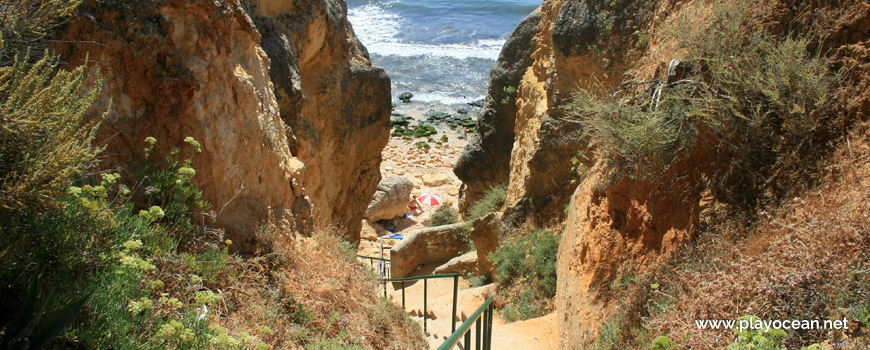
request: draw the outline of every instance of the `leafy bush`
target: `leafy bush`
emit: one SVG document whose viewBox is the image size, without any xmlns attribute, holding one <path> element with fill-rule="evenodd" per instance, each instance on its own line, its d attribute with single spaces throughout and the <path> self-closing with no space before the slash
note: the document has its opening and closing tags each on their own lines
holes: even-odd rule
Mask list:
<svg viewBox="0 0 870 350">
<path fill-rule="evenodd" d="M 427 226 L 438 226 L 452 224 L 458 222 L 458 214 L 456 210 L 451 206 L 446 204 L 442 204 L 431 216 Z"/>
<path fill-rule="evenodd" d="M 96 179 L 86 178 L 50 200 L 59 203 L 40 211 L 25 208 L 1 211 L 0 222 L 16 224 L 16 229 L 0 239 L 0 246 L 6 253 L 0 259 L 4 267 L 0 274 L 15 290 L 26 283 L 18 277 L 38 266 L 50 266 L 45 279 L 45 288 L 59 290 L 58 300 L 74 300 L 90 293 L 85 309 L 86 321 L 72 329 L 72 334 L 80 341 L 96 348 L 149 348 L 182 347 L 194 349 L 239 347 L 244 344 L 256 345 L 254 338 L 240 333 L 238 339 L 217 326 L 209 326 L 209 319 L 224 298 L 208 289 L 221 279 L 233 278 L 238 273 L 226 266 L 233 261 L 227 250 L 230 241 L 205 243 L 197 250 L 178 251 L 179 246 L 189 245 L 191 235 L 178 232 L 196 226 L 191 217 L 182 215 L 169 221 L 171 212 L 156 205 L 141 207 L 135 205 L 133 199 L 149 197 L 145 192 L 166 191 L 164 187 L 151 189 L 123 184 L 119 173 L 101 173 Z M 195 188 L 189 182 L 196 172 L 177 171 L 171 188 Z M 16 292 L 4 296 L 7 305 L 15 305 Z M 175 196 L 164 202 L 170 208 L 183 198 Z M 168 172 L 164 167 L 154 171 Z M 196 145 L 195 140 L 189 139 L 189 144 Z"/>
<path fill-rule="evenodd" d="M 184 153 L 189 156 L 185 159 L 180 159 L 179 155 L 183 153 L 180 147 L 174 147 L 164 159 L 166 166 L 162 166 L 150 156 L 158 141 L 154 137 L 148 137 L 145 141 L 146 145 L 144 149 L 146 157 L 145 161 L 142 165 L 133 167 L 135 178 L 140 178 L 141 182 L 137 186 L 144 189 L 143 196 L 140 197 L 138 205 L 144 208 L 149 208 L 157 206 L 163 209 L 160 221 L 180 225 L 202 217 L 211 205 L 202 199 L 202 192 L 189 181 L 197 174 L 192 165 L 192 157 L 203 150 L 200 143 L 191 137 L 184 138 L 188 151 Z M 178 230 L 182 232 L 189 232 L 189 230 Z"/>
<path fill-rule="evenodd" d="M 537 230 L 527 235 L 510 241 L 502 245 L 494 252 L 490 256 L 494 266 L 494 280 L 499 283 L 502 296 L 506 301 L 506 305 L 503 310 L 503 315 L 510 320 L 528 319 L 540 316 L 551 310 L 551 301 L 556 291 L 556 261 L 560 236 L 554 235 L 552 231 Z"/>
<path fill-rule="evenodd" d="M 507 185 L 503 184 L 502 185 L 498 185 L 491 188 L 476 202 L 470 207 L 465 216 L 467 222 L 471 223 L 476 219 L 484 216 L 492 212 L 499 210 L 504 203 L 506 197 Z"/>
<path fill-rule="evenodd" d="M 466 279 L 471 286 L 474 287 L 478 287 L 483 286 L 489 283 L 488 279 L 489 278 L 485 275 L 474 276 L 469 273 L 466 277 Z"/>
<path fill-rule="evenodd" d="M 652 341 L 651 346 L 651 350 L 670 350 L 673 345 L 671 339 L 666 336 L 658 336 Z"/>
<path fill-rule="evenodd" d="M 709 18 L 699 11 L 664 29 L 662 34 L 672 37 L 686 54 L 685 61 L 681 66 L 688 72 L 667 83 L 657 80 L 644 82 L 626 81 L 613 91 L 580 89 L 574 97 L 573 108 L 585 126 L 588 134 L 608 158 L 618 173 L 637 178 L 656 179 L 678 160 L 686 157 L 702 139 L 711 144 L 722 158 L 711 180 L 714 190 L 724 198 L 739 201 L 755 196 L 758 172 L 769 166 L 804 168 L 805 162 L 788 158 L 794 155 L 818 156 L 814 138 L 823 136 L 823 128 L 830 113 L 831 89 L 837 82 L 837 77 L 829 73 L 821 53 L 809 51 L 810 40 L 794 35 L 781 38 L 757 27 L 748 4 L 727 1 L 713 4 Z M 699 31 L 696 18 L 705 18 L 710 26 Z"/>
<path fill-rule="evenodd" d="M 740 350 L 749 348 L 763 350 L 779 350 L 784 348 L 781 345 L 782 340 L 787 336 L 786 332 L 780 329 L 771 329 L 766 331 L 758 329 L 746 329 L 744 330 L 736 329 L 732 331 L 737 335 L 735 340 L 728 346 L 728 350 Z M 738 319 L 750 321 L 759 318 L 751 316 L 745 316 Z"/>
</svg>

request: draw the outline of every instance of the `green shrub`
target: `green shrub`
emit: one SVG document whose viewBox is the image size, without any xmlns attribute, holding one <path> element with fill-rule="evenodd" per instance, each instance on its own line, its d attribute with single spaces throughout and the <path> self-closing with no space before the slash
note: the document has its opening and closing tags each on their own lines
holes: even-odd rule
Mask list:
<svg viewBox="0 0 870 350">
<path fill-rule="evenodd" d="M 494 266 L 494 278 L 506 295 L 507 302 L 503 312 L 504 316 L 511 320 L 527 319 L 540 316 L 549 311 L 550 300 L 555 296 L 556 288 L 556 261 L 560 236 L 554 235 L 552 231 L 537 230 L 529 234 L 509 241 L 502 245 L 494 252 L 490 256 Z"/>
<path fill-rule="evenodd" d="M 59 69 L 60 61 L 55 57 L 45 57 L 33 64 L 28 63 L 26 54 L 21 56 L 10 66 L 0 68 L 0 143 L 0 207 L 9 208 L 53 205 L 52 194 L 61 192 L 101 150 L 91 145 L 97 128 L 103 118 L 86 119 L 87 112 L 100 93 L 100 78 L 94 76 L 96 88 L 90 89 L 86 87 L 89 81 L 84 65 L 70 72 Z"/>
<path fill-rule="evenodd" d="M 658 336 L 652 341 L 651 346 L 651 350 L 670 350 L 673 345 L 671 339 L 666 336 Z"/>
<path fill-rule="evenodd" d="M 624 340 L 624 335 L 625 329 L 623 325 L 623 315 L 619 315 L 612 318 L 608 321 L 600 328 L 598 336 L 596 349 L 603 350 L 619 349 Z"/>
<path fill-rule="evenodd" d="M 783 339 L 787 336 L 786 332 L 779 329 L 761 330 L 745 329 L 747 330 L 734 329 L 733 331 L 737 336 L 735 340 L 728 346 L 728 350 L 759 349 L 757 350 L 779 350 L 784 348 L 781 344 Z M 739 320 L 750 320 L 759 318 L 752 316 L 739 317 Z"/>
<path fill-rule="evenodd" d="M 791 159 L 794 155 L 817 156 L 818 150 L 812 140 L 825 134 L 821 130 L 831 109 L 832 87 L 837 83 L 837 75 L 829 73 L 821 53 L 809 51 L 810 40 L 793 35 L 780 38 L 754 25 L 750 5 L 733 1 L 713 4 L 709 19 L 700 11 L 664 29 L 662 35 L 673 38 L 686 54 L 684 65 L 688 70 L 687 77 L 668 83 L 655 80 L 647 82 L 626 81 L 613 91 L 582 89 L 578 91 L 572 104 L 576 115 L 585 126 L 587 134 L 610 161 L 616 173 L 635 178 L 657 179 L 679 159 L 685 158 L 700 140 L 710 143 L 720 160 L 710 181 L 717 193 L 728 199 L 745 202 L 757 194 L 758 172 L 770 166 L 791 167 L 797 172 L 806 167 L 804 161 Z M 697 18 L 704 18 L 709 27 L 698 31 Z"/>
<path fill-rule="evenodd" d="M 438 226 L 452 224 L 458 222 L 458 214 L 456 210 L 451 206 L 446 204 L 442 204 L 431 216 L 427 226 Z"/>
<path fill-rule="evenodd" d="M 504 184 L 498 185 L 491 188 L 477 201 L 470 207 L 465 216 L 467 222 L 471 223 L 476 219 L 484 216 L 492 212 L 498 211 L 504 203 L 505 197 L 506 197 L 507 185 Z"/>
<path fill-rule="evenodd" d="M 48 309 L 57 308 L 62 300 L 78 300 L 89 294 L 81 322 L 67 333 L 92 348 L 145 349 L 160 349 L 168 347 L 181 347 L 193 349 L 214 349 L 237 348 L 238 344 L 256 343 L 243 333 L 233 337 L 220 327 L 209 325 L 208 317 L 202 318 L 204 309 L 218 310 L 223 297 L 208 289 L 222 279 L 234 278 L 236 270 L 227 266 L 233 262 L 226 248 L 231 242 L 209 242 L 196 249 L 178 250 L 183 246 L 193 246 L 190 231 L 195 225 L 192 217 L 155 205 L 137 206 L 135 198 L 151 198 L 146 192 L 156 190 L 122 183 L 119 173 L 102 173 L 92 177 L 79 179 L 77 184 L 49 199 L 57 204 L 38 210 L 23 208 L 0 210 L 0 220 L 4 227 L 15 227 L 8 234 L 0 235 L 0 267 L 0 276 L 9 288 L 2 298 L 4 312 L 20 302 L 27 281 L 21 278 L 34 272 L 37 266 L 46 266 L 43 288 L 57 291 L 57 301 Z M 190 182 L 196 171 L 180 171 L 178 166 L 174 172 L 161 167 L 152 170 L 175 176 L 171 188 L 177 189 L 185 187 L 196 190 Z M 176 206 L 188 208 L 189 203 L 176 203 L 189 197 L 173 195 L 166 198 L 167 208 Z M 188 144 L 197 149 L 196 140 L 188 139 Z M 0 324 L 7 324 L 8 319 L 0 316 Z"/>
<path fill-rule="evenodd" d="M 650 34 L 647 32 L 643 32 L 635 30 L 634 34 L 636 37 L 635 48 L 641 49 L 645 48 L 649 45 L 650 39 Z"/>
<path fill-rule="evenodd" d="M 489 283 L 487 276 L 483 275 L 477 276 L 473 276 L 470 274 L 465 278 L 472 287 L 478 287 L 483 286 Z"/>
<path fill-rule="evenodd" d="M 197 174 L 192 165 L 192 160 L 194 155 L 201 152 L 202 148 L 198 141 L 189 136 L 184 139 L 188 156 L 181 160 L 182 148 L 175 147 L 164 158 L 165 166 L 159 163 L 150 155 L 158 141 L 152 137 L 147 137 L 144 150 L 146 157 L 145 162 L 141 165 L 133 167 L 134 176 L 141 179 L 140 187 L 146 189 L 140 197 L 138 205 L 144 208 L 155 206 L 161 207 L 164 213 L 159 221 L 176 225 L 182 225 L 196 219 L 201 218 L 211 205 L 202 199 L 202 192 L 189 181 Z M 178 230 L 187 232 L 190 230 Z"/>
</svg>

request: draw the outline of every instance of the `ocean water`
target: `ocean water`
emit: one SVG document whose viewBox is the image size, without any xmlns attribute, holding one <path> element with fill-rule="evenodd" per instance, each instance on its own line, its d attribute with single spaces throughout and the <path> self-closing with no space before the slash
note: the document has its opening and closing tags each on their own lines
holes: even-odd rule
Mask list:
<svg viewBox="0 0 870 350">
<path fill-rule="evenodd" d="M 519 22 L 540 4 L 540 0 L 347 0 L 350 20 L 357 36 L 368 49 L 374 64 L 384 68 L 391 77 L 393 100 L 398 110 L 446 107 L 454 108 L 465 107 L 467 103 L 485 98 L 490 71 L 498 56 L 505 39 Z M 411 92 L 414 96 L 411 104 L 402 104 L 396 97 L 404 92 Z"/>
</svg>

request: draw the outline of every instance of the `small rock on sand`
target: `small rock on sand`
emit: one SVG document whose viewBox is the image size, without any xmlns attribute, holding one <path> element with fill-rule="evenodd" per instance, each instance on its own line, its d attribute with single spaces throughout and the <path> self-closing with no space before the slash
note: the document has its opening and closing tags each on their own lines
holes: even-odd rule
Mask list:
<svg viewBox="0 0 870 350">
<path fill-rule="evenodd" d="M 442 186 L 448 184 L 452 182 L 449 176 L 439 173 L 427 173 L 422 176 L 422 180 L 424 185 L 432 187 Z"/>
</svg>

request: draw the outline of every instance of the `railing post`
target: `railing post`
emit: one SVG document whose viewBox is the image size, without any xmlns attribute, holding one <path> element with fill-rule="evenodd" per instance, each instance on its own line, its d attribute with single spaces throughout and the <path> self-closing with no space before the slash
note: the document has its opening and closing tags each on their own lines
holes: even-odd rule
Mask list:
<svg viewBox="0 0 870 350">
<path fill-rule="evenodd" d="M 489 321 L 488 313 L 487 315 L 486 311 L 488 308 L 483 310 L 483 314 L 481 317 L 481 321 L 483 321 L 483 332 L 481 335 L 481 341 L 483 344 L 483 348 L 486 349 L 486 332 L 489 328 L 485 328 Z"/>
<path fill-rule="evenodd" d="M 464 349 L 466 350 L 470 349 L 469 346 L 471 343 L 471 329 L 467 330 L 464 336 L 465 340 L 465 344 Z"/>
<path fill-rule="evenodd" d="M 387 298 L 387 286 L 386 288 L 387 283 L 386 280 L 383 280 L 384 296 L 384 298 Z"/>
<path fill-rule="evenodd" d="M 454 280 L 453 291 L 453 303 L 452 307 L 451 328 L 451 334 L 455 331 L 456 325 L 457 307 L 458 299 L 457 301 L 458 285 L 458 275 L 455 275 L 453 279 Z"/>
<path fill-rule="evenodd" d="M 402 286 L 402 303 L 403 311 L 405 311 L 405 281 L 403 281 L 401 282 Z"/>
<path fill-rule="evenodd" d="M 473 332 L 477 333 L 475 340 L 473 342 L 478 350 L 482 348 L 488 350 L 491 346 L 491 328 L 493 320 L 493 297 L 490 297 L 481 305 L 451 334 L 438 348 L 438 350 L 451 350 L 458 346 L 463 350 L 471 350 L 472 346 L 472 342 L 471 337 Z M 463 347 L 463 338 L 465 341 Z"/>
<path fill-rule="evenodd" d="M 428 279 L 424 279 L 424 308 L 423 310 L 424 316 L 423 315 L 424 320 L 424 333 L 426 333 L 427 329 L 427 301 L 427 285 Z"/>
<path fill-rule="evenodd" d="M 493 312 L 493 305 L 491 304 L 489 305 L 487 315 L 488 315 L 487 320 L 488 324 L 487 327 L 487 331 L 485 336 L 486 338 L 486 350 L 490 350 L 492 346 L 492 334 Z"/>
<path fill-rule="evenodd" d="M 481 346 L 482 337 L 481 334 L 481 320 L 479 317 L 476 322 L 476 334 L 475 341 L 476 345 L 475 350 L 480 350 Z M 466 350 L 468 350 L 467 347 Z"/>
</svg>

